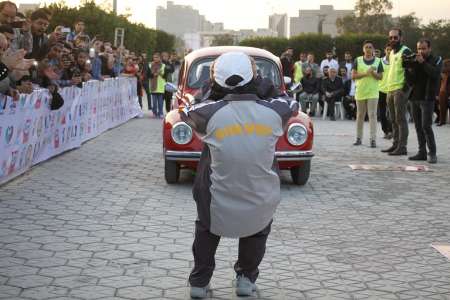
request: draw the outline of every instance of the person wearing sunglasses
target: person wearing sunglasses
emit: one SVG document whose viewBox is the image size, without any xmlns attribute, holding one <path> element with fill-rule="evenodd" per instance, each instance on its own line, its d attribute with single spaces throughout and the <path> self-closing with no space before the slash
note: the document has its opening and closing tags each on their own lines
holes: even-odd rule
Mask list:
<svg viewBox="0 0 450 300">
<path fill-rule="evenodd" d="M 387 94 L 387 102 L 390 116 L 392 120 L 393 134 L 393 144 L 390 148 L 381 150 L 392 156 L 407 155 L 407 141 L 409 132 L 408 127 L 408 121 L 406 115 L 407 111 L 408 95 L 410 91 L 410 88 L 407 83 L 405 73 L 405 68 L 403 62 L 404 58 L 409 56 L 413 53 L 408 47 L 402 44 L 402 30 L 397 28 L 396 28 L 389 31 L 389 43 L 392 48 L 389 57 L 390 67 L 388 72 L 386 72 L 387 80 L 386 86 Z"/>
</svg>

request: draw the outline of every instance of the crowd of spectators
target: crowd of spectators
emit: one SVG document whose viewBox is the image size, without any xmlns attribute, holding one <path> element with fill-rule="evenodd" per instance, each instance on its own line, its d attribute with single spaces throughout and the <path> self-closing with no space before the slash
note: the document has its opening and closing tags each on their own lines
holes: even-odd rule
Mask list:
<svg viewBox="0 0 450 300">
<path fill-rule="evenodd" d="M 310 53 L 300 52 L 297 62 L 293 55 L 295 49 L 288 47 L 280 57 L 283 68 L 284 76 L 290 77 L 293 83 L 299 83 L 299 88 L 297 89 L 296 97 L 300 104 L 303 111 L 308 112 L 311 117 L 317 114 L 317 106 L 323 112 L 325 103 L 329 103 L 332 108 L 335 102 L 342 102 L 344 109 L 343 115 L 350 120 L 355 120 L 357 115 L 357 110 L 355 98 L 355 93 L 356 87 L 355 82 L 352 78 L 352 74 L 355 64 L 354 58 L 349 51 L 345 51 L 344 59 L 340 61 L 333 51 L 327 51 L 323 60 L 318 63 L 315 60 L 315 54 L 311 52 Z M 445 124 L 448 110 L 450 110 L 450 80 L 447 79 L 450 72 L 450 61 L 446 59 L 442 71 L 442 81 L 439 99 L 436 100 L 435 118 L 435 122 L 440 124 Z M 391 138 L 391 134 L 392 130 L 386 117 L 387 110 L 386 105 L 386 93 L 380 92 L 379 110 L 382 112 L 378 114 L 383 127 L 386 138 Z M 385 62 L 387 62 L 391 48 L 388 43 L 384 49 L 375 49 L 374 54 Z M 334 109 L 329 109 L 326 114 L 331 120 L 335 120 Z M 332 73 L 330 79 L 330 68 Z"/>
<path fill-rule="evenodd" d="M 0 93 L 15 98 L 21 93 L 29 93 L 38 88 L 47 88 L 54 95 L 60 87 L 75 86 L 81 87 L 83 82 L 91 80 L 100 80 L 120 76 L 135 76 L 138 80 L 138 94 L 141 105 L 144 90 L 150 100 L 152 92 L 148 83 L 152 76 L 146 53 L 138 54 L 123 47 L 116 47 L 109 41 L 103 39 L 99 36 L 89 36 L 86 32 L 85 24 L 81 18 L 74 23 L 73 28 L 57 25 L 51 33 L 48 29 L 52 16 L 50 11 L 45 8 L 39 8 L 26 17 L 18 11 L 15 2 L 3 1 L 0 4 Z M 177 59 L 175 55 L 170 55 L 167 66 L 173 61 L 175 67 Z M 166 77 L 170 77 L 175 68 L 167 68 Z M 149 99 L 149 108 L 153 107 Z M 166 78 L 169 82 L 172 78 Z"/>
</svg>

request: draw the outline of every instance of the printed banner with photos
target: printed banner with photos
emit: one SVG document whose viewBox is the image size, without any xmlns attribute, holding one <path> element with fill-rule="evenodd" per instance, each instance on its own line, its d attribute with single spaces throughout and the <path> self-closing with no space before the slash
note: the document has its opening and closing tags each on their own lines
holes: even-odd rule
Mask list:
<svg viewBox="0 0 450 300">
<path fill-rule="evenodd" d="M 59 110 L 51 111 L 49 107 L 51 96 L 48 91 L 44 89 L 35 91 L 31 94 L 21 94 L 18 101 L 13 101 L 12 98 L 0 95 L 0 184 L 4 183 L 23 173 L 36 164 L 68 150 L 79 147 L 82 143 L 99 135 L 109 129 L 117 126 L 142 113 L 138 103 L 136 83 L 136 78 L 116 78 L 103 81 L 91 81 L 84 83 L 83 88 L 73 87 L 64 88 L 59 91 L 64 100 L 64 104 Z"/>
</svg>

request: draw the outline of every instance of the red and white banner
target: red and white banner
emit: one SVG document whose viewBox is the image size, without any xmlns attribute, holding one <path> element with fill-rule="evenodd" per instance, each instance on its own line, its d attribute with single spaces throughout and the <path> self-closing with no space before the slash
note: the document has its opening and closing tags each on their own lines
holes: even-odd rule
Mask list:
<svg viewBox="0 0 450 300">
<path fill-rule="evenodd" d="M 80 147 L 82 143 L 99 135 L 109 129 L 117 126 L 142 113 L 138 103 L 136 83 L 136 78 L 116 78 L 103 81 L 91 81 L 84 83 L 83 88 L 73 87 L 64 88 L 59 91 L 64 100 L 64 104 L 59 110 L 51 111 L 49 107 L 51 96 L 46 89 L 38 90 L 28 95 L 22 94 L 17 102 L 8 97 L 0 94 L 0 184 L 4 183 L 28 170 L 34 165 L 70 149 Z"/>
</svg>

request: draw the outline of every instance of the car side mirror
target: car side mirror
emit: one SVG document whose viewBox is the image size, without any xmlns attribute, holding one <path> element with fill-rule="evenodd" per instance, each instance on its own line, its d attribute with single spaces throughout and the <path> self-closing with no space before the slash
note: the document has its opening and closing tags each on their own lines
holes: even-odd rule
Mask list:
<svg viewBox="0 0 450 300">
<path fill-rule="evenodd" d="M 292 81 L 292 79 L 290 77 L 286 76 L 284 76 L 284 82 L 286 86 L 290 85 Z"/>
<path fill-rule="evenodd" d="M 301 91 L 302 90 L 302 86 L 300 82 L 298 82 L 293 84 L 289 87 L 289 91 L 293 93 L 297 93 Z"/>
<path fill-rule="evenodd" d="M 195 100 L 194 96 L 192 94 L 188 93 L 186 93 L 183 98 L 185 99 L 186 103 L 186 104 L 190 105 L 194 104 Z"/>
</svg>

